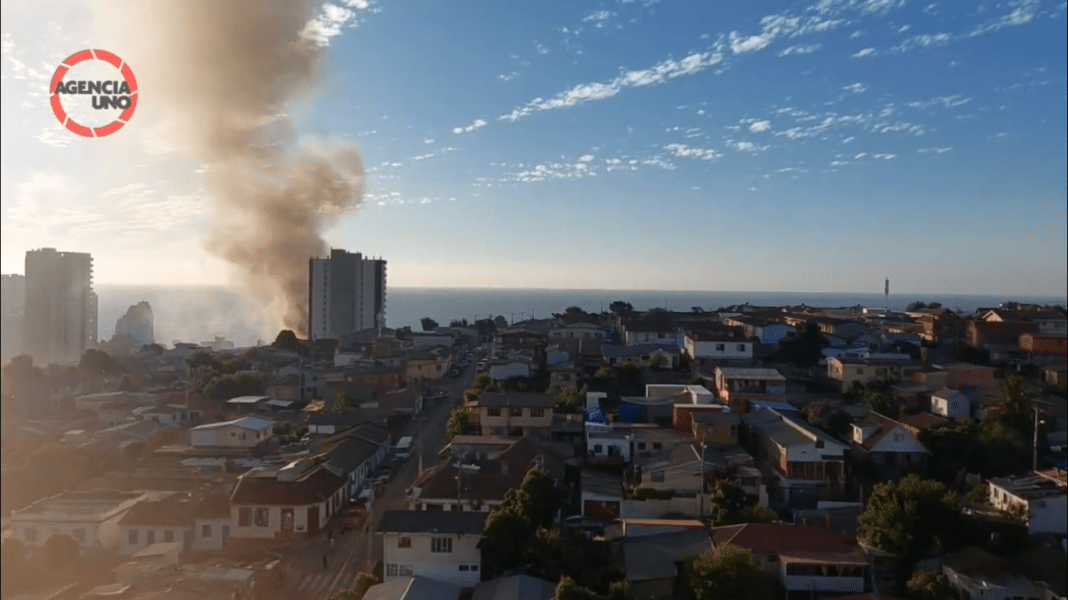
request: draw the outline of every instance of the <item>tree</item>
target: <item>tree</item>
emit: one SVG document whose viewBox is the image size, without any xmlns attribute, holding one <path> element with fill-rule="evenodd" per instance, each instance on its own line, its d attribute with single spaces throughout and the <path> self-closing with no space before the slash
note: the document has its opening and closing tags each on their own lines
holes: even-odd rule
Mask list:
<svg viewBox="0 0 1068 600">
<path fill-rule="evenodd" d="M 597 594 L 585 588 L 581 587 L 570 577 L 565 576 L 560 579 L 552 600 L 600 600 Z"/>
<path fill-rule="evenodd" d="M 450 321 L 450 327 L 457 328 L 465 328 L 469 326 L 469 321 L 465 318 L 460 319 L 455 319 Z"/>
<path fill-rule="evenodd" d="M 1010 375 L 1003 380 L 998 395 L 998 400 L 991 408 L 987 415 L 986 421 L 998 420 L 1019 428 L 1030 434 L 1033 423 L 1033 404 L 1031 400 L 1031 393 L 1025 380 L 1017 375 Z"/>
<path fill-rule="evenodd" d="M 729 481 L 721 481 L 716 484 L 711 500 L 711 516 L 715 526 L 730 525 L 740 523 L 739 518 L 743 510 L 747 508 L 750 504 L 745 490 L 735 482 Z"/>
<path fill-rule="evenodd" d="M 300 341 L 294 331 L 286 329 L 279 332 L 271 346 L 278 349 L 297 352 L 300 348 Z"/>
<path fill-rule="evenodd" d="M 778 359 L 788 362 L 800 367 L 808 367 L 817 365 L 822 355 L 823 348 L 829 345 L 829 341 L 821 333 L 818 325 L 814 323 L 808 323 L 800 334 L 787 337 L 779 342 Z"/>
<path fill-rule="evenodd" d="M 262 395 L 265 391 L 265 383 L 262 375 L 254 371 L 243 371 L 232 374 L 220 375 L 214 378 L 205 386 L 203 394 L 214 400 L 225 400 L 236 397 L 250 395 Z"/>
<path fill-rule="evenodd" d="M 631 303 L 618 300 L 610 302 L 609 306 L 609 310 L 613 313 L 620 316 L 628 315 L 634 312 L 634 309 Z"/>
<path fill-rule="evenodd" d="M 529 470 L 519 488 L 521 493 L 519 497 L 526 515 L 535 527 L 550 527 L 555 521 L 562 507 L 563 499 L 554 479 L 548 472 L 539 468 Z"/>
<path fill-rule="evenodd" d="M 585 394 L 577 388 L 569 387 L 561 392 L 558 396 L 553 408 L 553 412 L 558 414 L 575 413 L 581 412 Z"/>
<path fill-rule="evenodd" d="M 331 406 L 331 412 L 338 414 L 345 413 L 352 405 L 351 399 L 349 395 L 340 391 L 336 396 Z"/>
<path fill-rule="evenodd" d="M 453 410 L 447 423 L 446 428 L 448 438 L 450 441 L 455 437 L 459 435 L 470 435 L 473 431 L 473 427 L 471 427 L 469 420 L 470 419 L 471 409 L 462 407 Z"/>
<path fill-rule="evenodd" d="M 90 349 L 85 351 L 79 362 L 79 369 L 84 373 L 102 376 L 114 375 L 122 371 L 121 367 L 115 362 L 111 356 L 100 350 Z"/>
<path fill-rule="evenodd" d="M 43 388 L 44 372 L 35 365 L 32 357 L 28 355 L 21 355 L 13 358 L 8 364 L 3 367 L 3 376 L 5 385 L 10 389 L 12 393 L 19 396 L 30 393 L 47 391 Z"/>
<path fill-rule="evenodd" d="M 718 600 L 724 598 L 735 600 L 761 600 L 783 596 L 778 580 L 752 562 L 751 552 L 731 546 L 707 550 L 697 557 L 687 562 L 684 571 L 684 581 L 696 600 Z"/>
<path fill-rule="evenodd" d="M 862 401 L 873 411 L 891 418 L 897 418 L 901 405 L 891 392 L 887 390 L 869 386 L 862 395 Z"/>
<path fill-rule="evenodd" d="M 635 596 L 628 580 L 625 579 L 611 583 L 608 593 L 604 600 L 635 600 Z"/>
<path fill-rule="evenodd" d="M 50 569 L 57 570 L 63 570 L 71 566 L 77 559 L 81 550 L 79 542 L 74 538 L 68 535 L 62 534 L 54 534 L 46 541 L 43 549 L 46 562 Z"/>
<path fill-rule="evenodd" d="M 140 348 L 142 352 L 152 353 L 157 355 L 161 355 L 165 352 L 165 348 L 161 345 L 156 343 L 144 345 Z"/>
<path fill-rule="evenodd" d="M 667 360 L 663 354 L 657 353 L 651 356 L 649 361 L 649 365 L 650 369 L 655 370 L 659 370 L 667 365 Z"/>
<path fill-rule="evenodd" d="M 508 320 L 502 315 L 499 315 L 493 318 L 493 323 L 496 329 L 503 329 L 509 326 Z"/>
<path fill-rule="evenodd" d="M 934 570 L 922 570 L 917 572 L 906 582 L 905 591 L 906 600 L 943 600 L 953 597 L 953 587 L 944 573 Z"/>
<path fill-rule="evenodd" d="M 858 521 L 858 533 L 869 545 L 899 557 L 904 565 L 911 565 L 935 544 L 950 545 L 960 535 L 961 516 L 957 497 L 940 482 L 922 479 L 911 473 L 897 482 L 887 482 L 876 485 Z"/>
<path fill-rule="evenodd" d="M 429 317 L 423 317 L 421 320 L 421 327 L 424 332 L 431 332 L 436 330 L 439 326 L 438 322 L 433 319 Z"/>
<path fill-rule="evenodd" d="M 136 392 L 141 391 L 143 387 L 133 375 L 127 373 L 123 375 L 119 383 L 118 390 L 126 392 Z"/>
<path fill-rule="evenodd" d="M 532 528 L 529 519 L 515 506 L 501 505 L 489 513 L 484 527 L 483 536 L 478 545 L 482 551 L 483 561 L 483 570 L 492 576 L 496 576 L 508 570 L 521 566 L 523 562 L 523 548 L 530 535 Z"/>
</svg>

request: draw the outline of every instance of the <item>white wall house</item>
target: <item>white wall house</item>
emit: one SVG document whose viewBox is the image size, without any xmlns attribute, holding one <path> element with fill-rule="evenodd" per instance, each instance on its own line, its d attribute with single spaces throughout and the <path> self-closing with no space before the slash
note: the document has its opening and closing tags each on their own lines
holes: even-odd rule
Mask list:
<svg viewBox="0 0 1068 600">
<path fill-rule="evenodd" d="M 999 600 L 1034 599 L 1046 597 L 1046 590 L 1041 586 L 1021 575 L 1012 571 L 1005 560 L 976 547 L 968 547 L 944 558 L 943 571 L 952 586 L 962 593 L 964 598 Z"/>
<path fill-rule="evenodd" d="M 382 536 L 384 583 L 407 577 L 423 577 L 440 583 L 473 589 L 481 580 L 482 553 L 478 547 L 488 513 L 452 511 L 385 511 L 376 532 Z"/>
<path fill-rule="evenodd" d="M 231 538 L 247 538 L 292 540 L 314 535 L 344 506 L 347 479 L 323 465 L 313 466 L 310 461 L 296 461 L 276 471 L 261 468 L 248 472 L 240 478 L 231 498 Z"/>
<path fill-rule="evenodd" d="M 594 461 L 620 461 L 624 463 L 630 463 L 632 459 L 631 453 L 632 449 L 631 437 L 627 434 L 619 432 L 611 425 L 591 423 L 587 422 L 585 428 L 587 456 Z"/>
<path fill-rule="evenodd" d="M 699 331 L 695 331 L 686 335 L 685 342 L 685 352 L 691 359 L 704 360 L 751 360 L 753 356 L 753 342 L 737 336 L 720 336 Z M 729 337 L 737 339 L 725 339 Z"/>
<path fill-rule="evenodd" d="M 989 480 L 989 498 L 992 505 L 999 510 L 1021 511 L 1025 516 L 1030 534 L 1042 533 L 1068 535 L 1068 491 L 1065 471 L 1052 469 L 1045 471 L 1038 471 L 1025 476 L 998 478 Z"/>
<path fill-rule="evenodd" d="M 971 402 L 968 396 L 959 391 L 950 389 L 941 389 L 931 394 L 931 412 L 947 418 L 959 419 L 969 417 L 971 413 Z"/>
<path fill-rule="evenodd" d="M 528 362 L 519 360 L 492 361 L 489 366 L 489 377 L 494 381 L 505 381 L 515 378 L 525 378 L 530 377 L 531 371 L 531 366 Z"/>
<path fill-rule="evenodd" d="M 273 435 L 273 421 L 257 417 L 243 417 L 235 420 L 197 426 L 190 429 L 190 445 L 194 447 L 214 447 L 251 448 L 268 439 Z"/>
<path fill-rule="evenodd" d="M 138 492 L 122 492 L 111 490 L 70 491 L 38 501 L 27 507 L 10 513 L 10 530 L 14 537 L 29 546 L 42 547 L 52 535 L 67 535 L 78 541 L 83 548 L 113 548 L 117 546 L 119 533 L 119 521 L 145 494 Z"/>
</svg>

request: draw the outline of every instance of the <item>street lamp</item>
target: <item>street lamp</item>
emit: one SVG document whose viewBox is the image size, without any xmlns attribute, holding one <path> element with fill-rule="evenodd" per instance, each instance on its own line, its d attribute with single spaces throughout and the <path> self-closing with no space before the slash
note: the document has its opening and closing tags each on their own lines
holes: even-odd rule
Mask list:
<svg viewBox="0 0 1068 600">
<path fill-rule="evenodd" d="M 1034 419 L 1033 436 L 1033 454 L 1032 471 L 1038 471 L 1038 437 L 1039 425 L 1045 421 L 1039 419 L 1040 415 L 1039 408 L 1036 404 L 1032 406 L 1035 415 Z"/>
</svg>

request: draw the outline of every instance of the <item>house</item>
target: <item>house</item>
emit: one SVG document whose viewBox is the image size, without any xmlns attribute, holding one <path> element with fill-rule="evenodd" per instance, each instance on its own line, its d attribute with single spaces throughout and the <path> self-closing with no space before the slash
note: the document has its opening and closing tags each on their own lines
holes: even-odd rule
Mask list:
<svg viewBox="0 0 1068 600">
<path fill-rule="evenodd" d="M 949 555 L 944 559 L 942 569 L 951 584 L 964 598 L 989 598 L 1001 600 L 1014 600 L 1018 598 L 1042 598 L 1046 595 L 1044 587 L 1015 572 L 1005 560 L 977 547 L 967 547 L 958 552 Z"/>
<path fill-rule="evenodd" d="M 478 583 L 470 600 L 552 600 L 555 595 L 557 584 L 543 579 L 523 574 L 504 576 Z"/>
<path fill-rule="evenodd" d="M 331 470 L 344 476 L 348 481 L 347 498 L 355 499 L 368 482 L 368 477 L 375 467 L 375 459 L 379 456 L 381 448 L 378 444 L 356 437 L 349 437 L 332 448 L 327 454 L 328 458 L 326 463 Z"/>
<path fill-rule="evenodd" d="M 775 369 L 765 368 L 716 367 L 713 376 L 715 386 L 720 398 L 738 412 L 743 414 L 748 412 L 750 401 L 761 400 L 776 402 L 784 402 L 786 398 L 786 378 Z"/>
<path fill-rule="evenodd" d="M 623 340 L 626 345 L 637 345 L 650 344 L 673 347 L 677 349 L 681 346 L 681 337 L 676 327 L 667 323 L 656 323 L 641 321 L 632 321 L 623 324 Z"/>
<path fill-rule="evenodd" d="M 584 357 L 600 356 L 600 350 L 606 339 L 607 333 L 603 327 L 588 323 L 575 323 L 567 325 L 550 328 L 547 343 L 565 349 L 574 355 Z"/>
<path fill-rule="evenodd" d="M 430 510 L 487 512 L 502 503 L 508 491 L 520 485 L 531 468 L 542 468 L 559 480 L 563 479 L 565 469 L 562 449 L 530 437 L 518 439 L 495 457 L 462 456 L 424 471 L 407 491 L 409 510 Z"/>
<path fill-rule="evenodd" d="M 971 403 L 969 397 L 960 391 L 947 388 L 943 388 L 931 394 L 931 412 L 940 416 L 952 419 L 961 419 L 971 417 Z"/>
<path fill-rule="evenodd" d="M 491 380 L 497 382 L 521 378 L 530 378 L 533 367 L 529 361 L 518 358 L 510 358 L 487 361 L 488 367 L 488 374 Z"/>
<path fill-rule="evenodd" d="M 662 533 L 625 539 L 622 544 L 625 574 L 635 598 L 659 600 L 668 600 L 675 598 L 674 589 L 677 577 L 681 574 L 680 564 L 698 556 L 712 546 L 708 529 L 685 528 L 680 531 Z"/>
<path fill-rule="evenodd" d="M 993 309 L 985 312 L 981 317 L 983 321 L 994 323 L 1033 323 L 1037 326 L 1040 333 L 1064 336 L 1068 333 L 1068 318 L 1063 312 L 1048 310 L 1024 310 L 1002 309 Z"/>
<path fill-rule="evenodd" d="M 97 418 L 97 424 L 99 429 L 106 429 L 130 422 L 134 419 L 133 409 L 137 407 L 124 403 L 108 403 L 99 406 L 96 410 Z"/>
<path fill-rule="evenodd" d="M 230 499 L 232 524 L 230 534 L 231 544 L 236 539 L 244 541 L 294 541 L 316 535 L 332 516 L 342 509 L 345 501 L 348 479 L 332 470 L 319 459 L 298 460 L 278 469 L 260 467 L 252 470 L 240 477 Z"/>
<path fill-rule="evenodd" d="M 948 426 L 952 422 L 945 417 L 929 412 L 924 411 L 905 416 L 901 421 L 902 425 L 915 437 L 919 437 L 922 432 L 937 427 Z"/>
<path fill-rule="evenodd" d="M 1032 355 L 1064 356 L 1068 355 L 1068 337 L 1064 333 L 1058 334 L 1025 333 L 1021 335 L 1018 340 L 1019 351 Z"/>
<path fill-rule="evenodd" d="M 746 432 L 744 441 L 753 456 L 764 463 L 773 479 L 768 493 L 777 501 L 792 507 L 815 504 L 817 499 L 827 490 L 841 490 L 845 482 L 845 459 L 848 448 L 820 431 L 801 421 L 798 414 L 771 409 L 760 409 L 743 416 L 743 425 Z"/>
<path fill-rule="evenodd" d="M 775 321 L 773 314 L 766 317 L 747 315 L 725 316 L 722 323 L 729 326 L 742 328 L 747 338 L 757 338 L 760 344 L 766 346 L 776 346 L 784 339 L 797 333 L 796 327 Z"/>
<path fill-rule="evenodd" d="M 577 389 L 580 384 L 580 377 L 581 371 L 574 362 L 568 362 L 554 364 L 548 367 L 549 377 L 549 386 L 546 392 L 552 395 L 558 395 L 564 391 L 573 388 Z"/>
<path fill-rule="evenodd" d="M 692 361 L 747 361 L 752 359 L 754 354 L 754 343 L 747 338 L 743 329 L 736 327 L 724 327 L 713 330 L 705 329 L 690 331 L 685 334 L 684 351 L 688 359 Z"/>
<path fill-rule="evenodd" d="M 968 320 L 964 327 L 964 333 L 967 344 L 974 348 L 984 348 L 1000 346 L 1018 348 L 1019 337 L 1026 333 L 1041 333 L 1038 323 L 1030 322 L 1011 322 Z"/>
<path fill-rule="evenodd" d="M 88 491 L 69 491 L 35 502 L 29 506 L 11 513 L 9 526 L 12 536 L 28 546 L 42 547 L 52 535 L 67 535 L 78 541 L 82 548 L 114 548 L 119 542 L 119 522 L 127 512 L 145 496 L 143 492 L 131 492 L 112 490 L 92 490 Z"/>
<path fill-rule="evenodd" d="M 629 424 L 616 423 L 606 424 L 587 422 L 585 426 L 586 454 L 586 462 L 593 464 L 614 464 L 619 465 L 631 463 L 632 447 Z"/>
<path fill-rule="evenodd" d="M 874 411 L 869 411 L 865 416 L 851 424 L 850 439 L 852 446 L 854 459 L 857 464 L 865 464 L 871 468 L 873 478 L 878 481 L 895 480 L 911 472 L 923 473 L 927 466 L 930 452 L 905 426 L 898 422 Z"/>
<path fill-rule="evenodd" d="M 993 478 L 988 482 L 990 502 L 996 509 L 1013 512 L 1019 511 L 1024 516 L 1030 534 L 1054 534 L 1062 536 L 1068 535 L 1068 490 L 1066 482 L 1066 471 L 1059 469 L 1050 469 L 1016 477 Z"/>
<path fill-rule="evenodd" d="M 827 359 L 827 377 L 838 382 L 841 390 L 848 390 L 856 383 L 864 385 L 877 382 L 895 382 L 913 379 L 913 374 L 922 368 L 920 363 L 911 361 L 838 358 L 832 357 Z"/>
<path fill-rule="evenodd" d="M 397 577 L 389 581 L 371 586 L 363 596 L 363 600 L 459 600 L 462 591 L 460 587 L 451 585 L 421 577 Z"/>
<path fill-rule="evenodd" d="M 738 413 L 727 411 L 717 411 L 715 412 L 702 412 L 694 414 L 692 418 L 692 429 L 695 441 L 699 443 L 711 444 L 736 445 L 739 441 L 739 427 L 741 423 L 741 417 Z"/>
<path fill-rule="evenodd" d="M 173 493 L 156 500 L 146 498 L 134 505 L 119 521 L 118 554 L 122 556 L 132 556 L 157 543 L 178 543 L 182 551 L 217 551 L 223 549 L 229 531 L 230 519 L 229 499 L 225 496 L 211 495 L 196 497 L 188 493 Z"/>
<path fill-rule="evenodd" d="M 1062 366 L 1057 367 L 1046 367 L 1043 371 L 1043 380 L 1046 385 L 1054 388 L 1062 392 L 1068 389 L 1068 368 Z"/>
<path fill-rule="evenodd" d="M 132 412 L 133 416 L 140 420 L 158 422 L 165 425 L 180 425 L 185 419 L 185 412 L 184 408 L 162 405 L 148 406 L 135 408 Z"/>
<path fill-rule="evenodd" d="M 520 436 L 536 433 L 548 437 L 552 423 L 552 408 L 556 401 L 555 397 L 548 394 L 532 393 L 497 393 L 483 392 L 474 406 L 478 413 L 479 422 L 483 435 L 515 435 Z"/>
<path fill-rule="evenodd" d="M 811 597 L 818 593 L 822 595 L 834 593 L 859 593 L 864 591 L 869 569 L 869 558 L 861 548 L 848 542 L 842 537 L 824 528 L 804 525 L 770 524 L 743 524 L 711 528 L 714 548 L 733 546 L 752 552 L 753 561 L 767 571 L 777 576 L 784 587 L 788 597 Z"/>
<path fill-rule="evenodd" d="M 252 448 L 270 439 L 273 435 L 274 422 L 267 419 L 249 416 L 233 420 L 196 426 L 190 429 L 190 445 L 194 447 L 229 448 Z"/>
<path fill-rule="evenodd" d="M 601 348 L 602 358 L 607 365 L 619 365 L 630 363 L 642 368 L 660 367 L 670 369 L 678 368 L 679 358 L 677 349 L 671 346 L 642 343 L 644 344 L 626 345 L 603 344 Z"/>
<path fill-rule="evenodd" d="M 473 588 L 480 582 L 482 557 L 479 546 L 487 514 L 478 512 L 436 511 L 401 511 L 392 510 L 384 512 L 376 532 L 382 536 L 384 582 L 389 582 L 402 577 L 423 577 L 433 581 L 465 588 Z"/>
<path fill-rule="evenodd" d="M 624 499 L 623 482 L 618 472 L 602 471 L 596 468 L 581 468 L 580 498 L 581 514 L 590 519 L 604 523 L 608 523 L 618 520 L 622 513 L 622 506 Z"/>
<path fill-rule="evenodd" d="M 695 445 L 687 440 L 681 440 L 665 447 L 662 452 L 647 451 L 635 452 L 634 462 L 635 466 L 634 487 L 661 490 L 672 490 L 676 496 L 696 496 L 707 492 L 702 475 L 706 470 L 707 463 L 703 464 L 702 454 Z"/>
<path fill-rule="evenodd" d="M 408 351 L 406 375 L 409 381 L 431 381 L 443 378 L 452 366 L 453 360 L 453 353 L 450 348 L 442 347 L 412 350 Z"/>
<path fill-rule="evenodd" d="M 248 395 L 229 399 L 226 403 L 228 409 L 240 411 L 248 413 L 262 410 L 265 405 L 272 398 L 269 396 L 262 396 Z"/>
</svg>

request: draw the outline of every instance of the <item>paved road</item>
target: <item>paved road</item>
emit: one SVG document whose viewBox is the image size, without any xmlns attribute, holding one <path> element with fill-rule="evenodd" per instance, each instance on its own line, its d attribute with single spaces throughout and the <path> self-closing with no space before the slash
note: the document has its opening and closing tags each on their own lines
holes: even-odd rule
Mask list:
<svg viewBox="0 0 1068 600">
<path fill-rule="evenodd" d="M 287 586 L 280 595 L 284 598 L 299 599 L 331 598 L 341 591 L 353 589 L 360 572 L 368 570 L 373 562 L 382 556 L 381 539 L 371 533 L 376 529 L 385 510 L 407 510 L 406 492 L 418 476 L 419 456 L 422 455 L 424 469 L 439 463 L 439 453 L 447 441 L 445 426 L 452 407 L 463 402 L 463 391 L 476 378 L 473 364 L 457 379 L 444 379 L 436 385 L 437 389 L 449 392 L 450 397 L 439 402 L 427 403 L 420 421 L 415 419 L 407 425 L 404 434 L 416 437 L 414 455 L 404 463 L 370 507 L 369 529 L 335 535 L 332 544 L 325 533 L 292 549 L 286 558 Z M 325 569 L 323 562 L 324 554 L 326 558 Z M 371 560 L 367 557 L 369 548 Z"/>
</svg>

